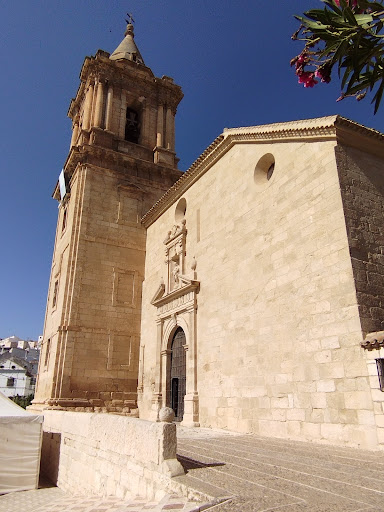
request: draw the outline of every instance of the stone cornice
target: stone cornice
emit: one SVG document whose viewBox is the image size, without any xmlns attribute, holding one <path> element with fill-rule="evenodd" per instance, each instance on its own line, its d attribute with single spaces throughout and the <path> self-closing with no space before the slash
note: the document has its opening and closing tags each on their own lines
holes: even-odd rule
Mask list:
<svg viewBox="0 0 384 512">
<path fill-rule="evenodd" d="M 143 224 L 148 227 L 163 213 L 168 209 L 171 204 L 181 197 L 192 184 L 196 181 L 235 144 L 248 143 L 254 143 L 312 141 L 334 141 L 339 144 L 357 147 L 362 150 L 377 154 L 380 150 L 384 154 L 384 135 L 377 131 L 363 126 L 340 116 L 335 115 L 321 118 L 263 125 L 258 126 L 227 129 L 218 137 L 212 143 L 173 186 L 161 197 L 142 219 Z"/>
<path fill-rule="evenodd" d="M 85 144 L 81 146 L 73 146 L 70 151 L 66 160 L 63 166 L 67 180 L 69 181 L 78 165 L 85 164 L 90 164 L 97 167 L 106 168 L 112 171 L 126 174 L 129 167 L 134 168 L 138 163 L 143 167 L 151 171 L 156 168 L 160 174 L 168 175 L 172 173 L 175 177 L 180 176 L 181 172 L 177 169 L 167 167 L 160 164 L 156 164 L 152 161 L 143 160 L 135 156 L 131 156 L 127 153 L 124 153 L 94 145 Z M 57 182 L 52 196 L 57 199 L 58 189 L 58 184 Z M 153 182 L 152 186 L 156 185 Z"/>
<path fill-rule="evenodd" d="M 172 78 L 165 76 L 161 78 L 155 77 L 151 69 L 147 67 L 128 60 L 120 61 L 109 60 L 109 53 L 99 50 L 95 56 L 87 56 L 84 61 L 80 73 L 80 84 L 75 97 L 71 100 L 67 115 L 72 119 L 76 114 L 79 109 L 88 84 L 96 79 L 100 79 L 104 82 L 110 82 L 119 87 L 131 88 L 139 79 L 140 85 L 140 91 L 143 96 L 151 97 L 153 89 L 157 90 L 160 100 L 170 105 L 174 112 L 175 112 L 179 103 L 183 97 L 181 87 L 174 83 Z"/>
<path fill-rule="evenodd" d="M 158 308 L 173 301 L 174 300 L 179 298 L 191 292 L 198 293 L 200 285 L 200 281 L 185 279 L 184 277 L 185 285 L 172 291 L 166 295 L 159 297 L 158 296 L 160 289 L 158 291 L 153 300 L 152 298 L 151 304 Z"/>
<path fill-rule="evenodd" d="M 155 187 L 160 188 L 160 184 L 164 181 L 164 177 L 171 174 L 176 179 L 181 175 L 181 171 L 148 161 L 109 149 L 98 146 L 87 145 L 81 146 L 73 146 L 68 155 L 63 167 L 67 182 L 69 183 L 77 167 L 83 165 L 88 164 L 105 172 L 106 171 L 121 173 L 126 178 L 130 176 L 134 177 L 136 183 L 146 182 L 146 178 L 138 177 L 133 171 L 129 172 L 128 169 L 134 170 L 138 164 L 143 168 L 146 168 L 151 174 L 155 169 L 159 177 L 158 182 L 151 180 L 151 188 Z M 52 194 L 53 199 L 60 201 L 59 181 L 57 181 Z"/>
<path fill-rule="evenodd" d="M 360 343 L 361 347 L 367 350 L 371 350 L 384 348 L 384 331 L 377 331 L 379 332 L 369 333 L 364 341 Z"/>
</svg>

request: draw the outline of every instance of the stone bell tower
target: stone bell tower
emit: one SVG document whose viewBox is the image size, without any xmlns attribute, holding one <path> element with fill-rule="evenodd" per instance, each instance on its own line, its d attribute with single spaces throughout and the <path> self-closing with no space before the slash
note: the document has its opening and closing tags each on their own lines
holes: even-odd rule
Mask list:
<svg viewBox="0 0 384 512">
<path fill-rule="evenodd" d="M 75 98 L 71 101 L 68 113 L 73 125 L 70 151 L 53 195 L 58 202 L 58 220 L 46 312 L 44 332 L 37 387 L 33 408 L 55 408 L 120 412 L 128 413 L 136 407 L 136 397 L 141 310 L 141 295 L 144 266 L 146 233 L 140 219 L 157 200 L 180 176 L 175 153 L 174 120 L 177 107 L 183 96 L 181 89 L 168 77 L 156 78 L 146 65 L 134 41 L 133 24 L 128 24 L 123 41 L 112 54 L 99 50 L 93 57 L 86 57 L 80 73 L 80 84 Z"/>
</svg>

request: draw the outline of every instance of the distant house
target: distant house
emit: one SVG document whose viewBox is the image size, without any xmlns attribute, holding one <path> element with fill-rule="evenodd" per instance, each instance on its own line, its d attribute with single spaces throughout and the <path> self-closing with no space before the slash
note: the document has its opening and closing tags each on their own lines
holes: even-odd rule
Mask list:
<svg viewBox="0 0 384 512">
<path fill-rule="evenodd" d="M 35 347 L 37 342 L 24 341 L 14 336 L 1 341 L 0 350 L 0 390 L 6 397 L 23 396 L 34 394 L 37 374 L 40 351 Z"/>
<path fill-rule="evenodd" d="M 27 340 L 23 340 L 16 336 L 11 336 L 0 340 L 0 352 L 2 348 L 3 349 L 17 348 L 22 349 L 29 349 L 33 348 L 36 349 L 40 347 L 41 343 L 41 336 L 39 337 L 39 341 Z"/>
<path fill-rule="evenodd" d="M 3 348 L 9 348 L 18 347 L 18 343 L 23 340 L 16 336 L 11 336 L 0 340 L 0 347 Z"/>
</svg>

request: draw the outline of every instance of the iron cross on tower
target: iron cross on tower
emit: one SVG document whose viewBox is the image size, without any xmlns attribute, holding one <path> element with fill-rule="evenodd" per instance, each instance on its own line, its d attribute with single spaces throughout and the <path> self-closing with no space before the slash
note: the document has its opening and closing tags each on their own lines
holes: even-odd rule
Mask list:
<svg viewBox="0 0 384 512">
<path fill-rule="evenodd" d="M 133 24 L 135 21 L 132 14 L 130 13 L 125 14 L 128 16 L 128 19 L 125 20 L 127 24 Z"/>
</svg>

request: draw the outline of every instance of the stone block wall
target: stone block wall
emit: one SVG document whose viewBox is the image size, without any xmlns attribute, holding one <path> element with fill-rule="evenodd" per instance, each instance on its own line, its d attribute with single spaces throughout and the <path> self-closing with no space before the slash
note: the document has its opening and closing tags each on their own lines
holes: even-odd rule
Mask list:
<svg viewBox="0 0 384 512">
<path fill-rule="evenodd" d="M 236 144 L 186 191 L 186 264 L 188 269 L 196 261 L 196 279 L 201 283 L 197 299 L 196 328 L 196 356 L 199 421 L 202 426 L 224 428 L 263 435 L 370 448 L 378 447 L 368 370 L 360 344 L 362 332 L 336 160 L 333 141 L 284 143 Z M 150 417 L 161 350 L 167 348 L 157 346 L 157 309 L 149 304 L 164 277 L 163 242 L 165 236 L 175 223 L 176 202 L 148 228 L 141 340 L 144 366 L 138 383 L 143 389 L 139 405 L 141 418 Z M 275 169 L 270 180 L 257 169 L 258 161 L 267 154 L 273 154 Z M 191 365 L 187 350 L 187 369 Z M 189 329 L 187 318 L 182 328 Z"/>
<path fill-rule="evenodd" d="M 44 427 L 41 465 L 42 472 L 61 488 L 71 493 L 109 495 L 127 498 L 139 495 L 149 499 L 159 499 L 165 494 L 170 483 L 170 477 L 184 473 L 176 458 L 176 424 L 160 422 L 156 423 L 110 414 L 85 413 L 64 411 L 44 411 Z"/>
<path fill-rule="evenodd" d="M 111 163 L 111 170 L 100 165 L 107 165 L 108 155 L 103 154 L 106 161 L 95 158 L 94 149 L 90 149 L 89 164 L 78 165 L 70 181 L 71 196 L 59 206 L 59 215 L 46 315 L 43 346 L 35 402 L 36 407 L 43 405 L 83 408 L 80 410 L 95 410 L 130 413 L 136 405 L 142 286 L 144 271 L 146 232 L 140 221 L 143 214 L 172 184 L 179 175 L 179 171 L 165 169 L 152 163 L 138 163 L 128 157 L 121 157 L 125 162 Z M 64 210 L 66 208 L 66 228 L 62 229 Z"/>
<path fill-rule="evenodd" d="M 357 299 L 362 329 L 362 341 L 368 333 L 372 333 L 384 330 L 384 226 L 383 222 L 384 208 L 384 184 L 382 159 L 372 154 L 349 147 L 337 146 L 336 152 L 340 181 L 351 259 L 355 282 Z M 384 447 L 384 392 L 380 390 L 378 371 L 376 364 L 376 359 L 384 357 L 384 351 L 381 347 L 363 351 L 366 358 L 375 416 L 369 420 L 372 424 L 376 423 L 379 444 Z"/>
<path fill-rule="evenodd" d="M 352 148 L 337 146 L 336 155 L 339 172 L 341 189 L 353 270 L 356 284 L 357 298 L 364 335 L 370 332 L 380 331 L 384 329 L 384 226 L 383 222 L 384 210 L 384 192 L 383 163 L 381 158 Z"/>
</svg>

